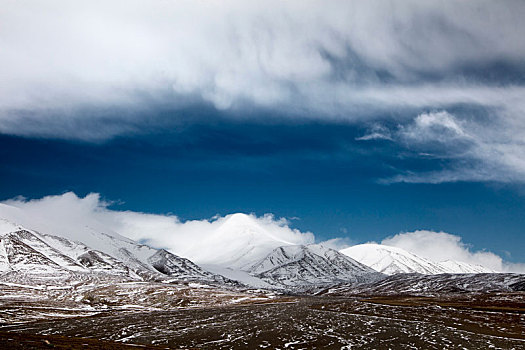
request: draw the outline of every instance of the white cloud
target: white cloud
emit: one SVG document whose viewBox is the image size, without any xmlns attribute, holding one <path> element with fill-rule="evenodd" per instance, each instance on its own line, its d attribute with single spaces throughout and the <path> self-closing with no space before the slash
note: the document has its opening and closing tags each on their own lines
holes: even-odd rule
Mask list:
<svg viewBox="0 0 525 350">
<path fill-rule="evenodd" d="M 445 169 L 422 172 L 406 172 L 380 181 L 386 183 L 398 182 L 419 183 L 434 183 L 458 181 L 482 181 L 523 182 L 525 178 L 525 150 L 523 140 L 525 136 L 524 120 L 510 118 L 506 119 L 493 114 L 488 116 L 476 116 L 465 112 L 454 115 L 445 110 L 439 110 L 419 114 L 413 120 L 389 129 L 383 126 L 374 126 L 370 134 L 358 140 L 370 140 L 379 138 L 373 130 L 381 130 L 380 135 L 388 135 L 391 141 L 399 143 L 411 151 L 413 157 L 421 157 L 433 159 L 445 159 L 450 161 Z"/>
<path fill-rule="evenodd" d="M 506 168 L 498 168 L 496 167 L 490 168 L 485 164 L 477 165 L 465 164 L 467 165 L 458 164 L 455 168 L 449 169 L 425 172 L 412 172 L 410 171 L 399 174 L 389 178 L 381 179 L 378 182 L 382 184 L 389 184 L 401 182 L 406 183 L 421 183 L 438 184 L 448 182 L 474 181 L 481 182 L 491 181 L 498 182 L 510 182 L 519 181 L 523 182 L 521 178 L 516 178 L 516 174 L 507 172 Z"/>
<path fill-rule="evenodd" d="M 472 138 L 466 133 L 461 124 L 454 116 L 445 111 L 437 111 L 439 112 L 423 113 L 415 118 L 414 123 L 401 131 L 402 137 L 412 142 L 422 142 L 437 141 L 442 143 L 449 142 L 455 139 L 468 140 Z"/>
<path fill-rule="evenodd" d="M 326 247 L 339 251 L 339 250 L 347 248 L 355 244 L 353 240 L 348 237 L 338 237 L 330 239 L 318 243 Z"/>
<path fill-rule="evenodd" d="M 438 232 L 423 230 L 419 230 L 413 232 L 401 233 L 383 240 L 381 244 L 402 248 L 410 252 L 433 261 L 438 262 L 449 260 L 453 260 L 483 266 L 499 272 L 525 272 L 525 264 L 517 264 L 505 262 L 501 257 L 489 251 L 472 251 L 470 247 L 462 241 L 462 237 L 443 232 Z"/>
<path fill-rule="evenodd" d="M 355 139 L 358 141 L 382 140 L 387 140 L 392 141 L 391 131 L 387 128 L 379 124 L 374 124 L 366 134 Z"/>
<path fill-rule="evenodd" d="M 232 0 L 221 1 L 97 0 L 73 4 L 67 0 L 23 1 L 2 0 L 0 44 L 0 133 L 88 139 L 107 138 L 120 133 L 139 132 L 142 113 L 151 104 L 178 108 L 199 99 L 211 102 L 218 108 L 236 108 L 246 103 L 292 113 L 298 110 L 319 117 L 335 117 L 354 120 L 363 111 L 410 107 L 440 107 L 456 103 L 472 103 L 509 108 L 513 101 L 520 101 L 525 90 L 520 86 L 480 86 L 478 82 L 427 84 L 421 83 L 421 77 L 428 73 L 442 77 L 455 69 L 504 61 L 512 65 L 525 59 L 525 44 L 523 40 L 525 4 L 521 2 L 425 2 L 408 0 L 394 3 L 386 1 L 269 1 L 265 2 Z M 382 83 L 379 76 L 384 73 L 392 77 L 387 85 Z M 116 107 L 118 112 L 107 112 Z"/>
<path fill-rule="evenodd" d="M 525 88 L 520 79 L 487 82 L 483 67 L 500 64 L 516 71 L 515 76 L 522 74 L 525 58 L 524 23 L 525 2 L 483 0 L 475 2 L 442 1 L 438 2 L 407 0 L 395 3 L 387 1 L 276 1 L 226 0 L 219 3 L 211 1 L 117 0 L 74 3 L 65 0 L 33 1 L 2 0 L 0 18 L 0 133 L 16 135 L 91 140 L 104 140 L 120 134 L 141 133 L 163 121 L 154 119 L 160 109 L 179 109 L 205 101 L 220 109 L 238 110 L 247 105 L 275 110 L 291 118 L 319 118 L 336 122 L 375 123 L 382 118 L 407 127 L 397 133 L 377 128 L 357 140 L 395 139 L 423 149 L 433 143 L 431 153 L 463 160 L 442 171 L 398 175 L 386 181 L 435 182 L 466 180 L 525 181 Z M 446 111 L 457 105 L 477 107 L 489 116 L 455 115 Z M 481 71 L 471 76 L 460 74 L 465 67 Z"/>
</svg>

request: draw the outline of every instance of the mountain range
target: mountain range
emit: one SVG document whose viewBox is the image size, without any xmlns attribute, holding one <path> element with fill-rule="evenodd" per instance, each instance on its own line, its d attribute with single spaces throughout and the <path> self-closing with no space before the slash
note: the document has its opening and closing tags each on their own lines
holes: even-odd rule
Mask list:
<svg viewBox="0 0 525 350">
<path fill-rule="evenodd" d="M 97 277 L 118 277 L 122 279 L 138 280 L 175 279 L 227 283 L 227 279 L 204 270 L 187 259 L 179 257 L 163 249 L 155 249 L 120 237 L 102 233 L 91 236 L 90 241 L 95 236 L 102 250 L 94 249 L 81 242 L 70 240 L 66 238 L 45 233 L 41 233 L 10 222 L 4 219 L 0 219 L 0 273 L 3 280 L 10 280 L 17 281 L 38 278 L 74 278 L 81 279 Z"/>
<path fill-rule="evenodd" d="M 483 267 L 455 261 L 433 262 L 399 248 L 376 244 L 361 244 L 338 251 L 319 244 L 298 244 L 280 239 L 269 232 L 250 216 L 242 214 L 231 215 L 210 237 L 204 246 L 215 248 L 209 249 L 196 247 L 183 258 L 164 249 L 157 249 L 127 238 L 99 223 L 93 223 L 75 228 L 61 229 L 60 223 L 46 223 L 45 218 L 29 216 L 18 208 L 0 203 L 0 279 L 16 281 L 22 278 L 70 278 L 77 279 L 94 278 L 116 278 L 142 281 L 159 280 L 198 281 L 202 283 L 276 289 L 286 291 L 305 291 L 314 288 L 348 284 L 353 285 L 380 281 L 388 275 L 412 273 L 431 275 L 451 273 L 488 273 L 492 271 Z M 43 230 L 58 230 L 60 233 Z"/>
</svg>

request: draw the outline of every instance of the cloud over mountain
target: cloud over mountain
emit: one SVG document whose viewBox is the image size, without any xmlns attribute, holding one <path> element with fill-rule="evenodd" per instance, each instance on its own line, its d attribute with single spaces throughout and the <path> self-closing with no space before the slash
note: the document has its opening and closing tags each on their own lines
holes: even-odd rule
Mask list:
<svg viewBox="0 0 525 350">
<path fill-rule="evenodd" d="M 181 221 L 175 215 L 160 215 L 129 211 L 112 210 L 107 207 L 109 203 L 103 201 L 98 194 L 90 194 L 83 198 L 79 198 L 72 191 L 62 195 L 45 197 L 41 199 L 27 201 L 23 199 L 9 200 L 0 205 L 0 216 L 34 229 L 64 235 L 74 231 L 78 235 L 89 235 L 92 230 L 99 232 L 111 231 L 154 247 L 167 249 L 176 254 L 190 259 L 200 264 L 223 264 L 241 266 L 255 257 L 262 258 L 272 250 L 283 245 L 297 245 L 314 243 L 314 237 L 312 233 L 290 228 L 287 220 L 276 218 L 269 214 L 261 217 L 250 214 L 232 214 L 222 217 L 218 216 L 210 219 Z M 250 254 L 249 260 L 243 259 L 245 252 Z"/>
<path fill-rule="evenodd" d="M 108 208 L 109 203 L 102 200 L 99 194 L 93 193 L 82 198 L 71 192 L 65 194 L 30 200 L 21 198 L 0 202 L 0 216 L 35 230 L 71 236 L 73 231 L 77 235 L 88 235 L 93 231 L 120 234 L 156 248 L 165 248 L 178 255 L 192 260 L 200 264 L 219 264 L 225 266 L 244 267 L 255 260 L 262 259 L 274 249 L 282 246 L 305 245 L 315 243 L 314 234 L 292 228 L 286 219 L 279 219 L 269 214 L 261 217 L 250 214 L 231 214 L 222 217 L 218 216 L 210 219 L 182 221 L 174 215 L 160 215 L 129 211 L 119 211 Z M 421 230 L 407 233 L 401 233 L 383 240 L 382 244 L 401 248 L 432 261 L 454 260 L 475 265 L 481 265 L 496 271 L 525 271 L 524 264 L 512 264 L 505 261 L 499 256 L 489 251 L 473 251 L 459 236 L 446 233 Z M 328 246 L 340 246 L 347 240 L 338 238 L 327 241 Z"/>
</svg>

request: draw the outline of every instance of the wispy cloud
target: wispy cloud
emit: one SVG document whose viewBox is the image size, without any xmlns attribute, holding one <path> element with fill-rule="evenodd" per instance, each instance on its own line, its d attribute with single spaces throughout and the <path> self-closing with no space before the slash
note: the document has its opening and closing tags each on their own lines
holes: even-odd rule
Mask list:
<svg viewBox="0 0 525 350">
<path fill-rule="evenodd" d="M 54 135 L 69 138 L 79 124 L 104 123 L 116 117 L 126 133 L 137 116 L 123 111 L 142 109 L 147 103 L 177 108 L 197 100 L 212 102 L 218 109 L 239 108 L 246 104 L 295 111 L 299 109 L 349 117 L 356 109 L 376 106 L 383 108 L 459 103 L 486 103 L 486 94 L 507 96 L 520 87 L 482 87 L 478 94 L 476 78 L 462 85 L 450 78 L 465 69 L 500 62 L 515 66 L 525 58 L 525 46 L 521 35 L 525 30 L 521 15 L 525 12 L 523 2 L 493 2 L 473 3 L 404 1 L 399 3 L 380 1 L 355 2 L 325 1 L 272 1 L 262 6 L 256 1 L 226 1 L 219 4 L 203 1 L 92 1 L 75 5 L 63 0 L 51 0 L 44 3 L 36 1 L 23 2 L 7 1 L 0 16 L 3 27 L 1 38 L 0 131 L 5 133 Z M 42 120 L 42 129 L 31 128 L 28 121 Z M 439 88 L 425 88 L 437 78 L 443 82 Z M 118 110 L 110 117 L 104 113 L 113 108 Z M 101 128 L 91 127 L 93 133 Z M 44 128 L 48 121 L 51 129 Z M 90 135 L 73 135 L 86 138 Z"/>
<path fill-rule="evenodd" d="M 414 122 L 401 130 L 401 137 L 409 142 L 427 143 L 428 141 L 443 143 L 449 143 L 457 140 L 464 141 L 470 141 L 472 138 L 464 129 L 460 122 L 452 115 L 445 111 L 437 111 L 439 112 L 423 113 L 417 116 L 414 120 Z"/>
<path fill-rule="evenodd" d="M 410 122 L 396 126 L 393 130 L 387 130 L 382 132 L 392 136 L 391 140 L 404 146 L 413 152 L 412 157 L 420 156 L 448 160 L 448 167 L 444 169 L 422 172 L 406 172 L 381 181 L 387 183 L 397 182 L 418 183 L 435 183 L 457 181 L 484 181 L 521 182 L 525 181 L 525 144 L 523 140 L 525 132 L 519 120 L 501 118 L 496 115 L 489 116 L 489 121 L 485 121 L 481 118 L 464 112 L 456 116 L 445 110 L 419 114 Z"/>
<path fill-rule="evenodd" d="M 365 135 L 356 138 L 357 141 L 384 140 L 392 140 L 391 131 L 387 128 L 379 124 L 374 124 Z"/>
<path fill-rule="evenodd" d="M 359 137 L 359 141 L 398 139 L 424 149 L 433 141 L 448 156 L 453 155 L 447 145 L 465 145 L 463 161 L 470 160 L 467 172 L 458 172 L 458 167 L 435 173 L 411 175 L 407 172 L 394 177 L 392 181 L 430 182 L 483 179 L 523 181 L 525 165 L 523 140 L 525 136 L 525 80 L 524 1 L 439 2 L 403 1 L 275 1 L 265 2 L 229 0 L 218 3 L 203 1 L 117 0 L 74 3 L 62 0 L 16 2 L 7 0 L 2 3 L 0 44 L 0 133 L 29 136 L 90 140 L 105 140 L 117 135 L 142 133 L 180 115 L 161 111 L 179 111 L 192 105 L 207 104 L 235 118 L 247 118 L 252 110 L 278 111 L 283 118 L 307 118 L 339 123 L 354 123 L 361 126 L 387 121 L 389 125 L 404 125 L 404 133 L 378 129 Z M 484 117 L 454 113 L 458 105 L 484 112 Z M 493 173 L 502 164 L 506 170 Z"/>
</svg>

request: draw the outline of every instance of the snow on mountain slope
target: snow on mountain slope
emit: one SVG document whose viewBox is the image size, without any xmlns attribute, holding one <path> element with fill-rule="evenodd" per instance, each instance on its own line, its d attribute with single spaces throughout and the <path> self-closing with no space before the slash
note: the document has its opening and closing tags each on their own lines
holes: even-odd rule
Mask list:
<svg viewBox="0 0 525 350">
<path fill-rule="evenodd" d="M 369 267 L 333 249 L 324 246 L 320 244 L 312 244 L 307 246 L 309 250 L 318 255 L 325 258 L 334 266 L 342 271 L 350 271 L 354 272 L 359 271 L 366 273 L 376 272 Z"/>
<path fill-rule="evenodd" d="M 74 223 L 76 217 L 68 217 L 61 221 L 57 220 L 49 220 L 49 218 L 12 206 L 0 203 L 0 218 L 21 225 L 26 228 L 36 231 L 55 235 L 66 239 L 73 242 L 80 242 L 92 249 L 99 251 L 134 265 L 138 268 L 139 266 L 148 265 L 147 259 L 157 251 L 153 248 L 139 244 L 109 229 L 103 225 L 93 220 L 87 225 L 82 226 Z M 64 247 L 59 245 L 59 250 Z M 77 222 L 83 222 L 80 218 Z"/>
<path fill-rule="evenodd" d="M 61 269 L 61 266 L 48 257 L 24 242 L 22 238 L 31 239 L 30 233 L 26 231 L 20 226 L 7 221 L 0 219 L 0 272 L 5 272 L 23 270 L 30 272 L 41 272 L 56 271 Z M 20 236 L 15 232 L 21 232 Z M 42 245 L 37 243 L 37 246 Z"/>
<path fill-rule="evenodd" d="M 0 235 L 0 246 L 4 248 L 0 250 L 0 259 L 3 263 L 1 271 L 6 272 L 23 272 L 30 275 L 38 275 L 44 272 L 60 275 L 67 275 L 71 273 L 101 273 L 135 279 L 139 278 L 131 269 L 121 262 L 114 258 L 101 252 L 93 250 L 79 243 L 72 242 L 59 237 L 43 234 L 26 229 L 19 225 L 10 224 L 0 219 L 1 226 Z M 54 245 L 47 244 L 50 241 L 55 241 Z M 61 250 L 59 246 L 70 248 Z"/>
<path fill-rule="evenodd" d="M 430 275 L 446 273 L 488 273 L 493 271 L 478 265 L 473 265 L 461 262 L 452 261 L 440 262 L 434 262 L 418 256 L 400 248 L 377 244 L 368 243 L 354 246 L 343 249 L 340 252 L 372 268 L 377 271 L 390 275 L 402 273 L 417 273 Z"/>
<path fill-rule="evenodd" d="M 0 272 L 17 272 L 24 271 L 30 274 L 38 274 L 44 272 L 53 272 L 57 274 L 82 273 L 112 275 L 134 279 L 153 279 L 167 277 L 178 279 L 223 282 L 227 281 L 222 276 L 218 276 L 204 270 L 187 259 L 181 258 L 164 250 L 158 250 L 139 244 L 127 239 L 121 241 L 118 236 L 107 235 L 102 233 L 96 236 L 100 241 L 97 246 L 105 245 L 104 250 L 113 254 L 93 249 L 80 242 L 75 242 L 66 238 L 38 232 L 10 222 L 4 219 L 0 219 Z"/>
<path fill-rule="evenodd" d="M 457 261 L 449 260 L 439 262 L 439 265 L 445 269 L 449 273 L 494 273 L 497 272 L 490 269 L 480 265 L 475 265 Z"/>
<path fill-rule="evenodd" d="M 122 262 L 111 256 L 102 252 L 92 249 L 81 243 L 68 240 L 62 237 L 34 232 L 32 233 L 48 245 L 47 249 L 44 247 L 43 253 L 46 254 L 46 251 L 56 251 L 68 257 L 82 266 L 84 272 L 86 268 L 93 272 L 101 272 L 119 275 L 129 275 L 134 278 L 137 278 L 136 274 L 132 273 L 132 270 Z"/>
<path fill-rule="evenodd" d="M 57 272 L 62 270 L 61 266 L 48 257 L 29 246 L 16 237 L 16 235 L 7 234 L 2 236 L 0 243 L 0 249 L 2 265 L 0 271 L 0 272 L 23 271 L 27 273 Z"/>
<path fill-rule="evenodd" d="M 224 282 L 226 280 L 221 276 L 215 275 L 203 269 L 189 260 L 184 258 L 179 257 L 163 249 L 161 249 L 148 258 L 148 262 L 154 269 L 163 274 L 185 279 L 196 279 L 194 278 L 205 280 L 220 281 Z"/>
<path fill-rule="evenodd" d="M 440 274 L 444 272 L 443 268 L 437 264 L 423 258 L 417 256 L 399 248 L 376 244 L 361 244 L 340 250 L 340 252 L 372 268 L 377 271 L 390 275 L 400 273 Z"/>
<path fill-rule="evenodd" d="M 334 250 L 318 245 L 297 245 L 295 246 L 283 246 L 275 249 L 263 259 L 248 269 L 250 273 L 268 283 L 286 288 L 302 288 L 311 286 L 332 285 L 340 283 L 354 283 L 375 280 L 383 276 L 370 268 Z"/>
<path fill-rule="evenodd" d="M 248 272 L 236 269 L 233 269 L 216 265 L 201 265 L 206 270 L 225 277 L 231 280 L 237 281 L 243 284 L 254 288 L 273 289 L 275 288 L 275 285 L 270 284 L 261 279 L 257 277 L 252 275 Z"/>
</svg>

